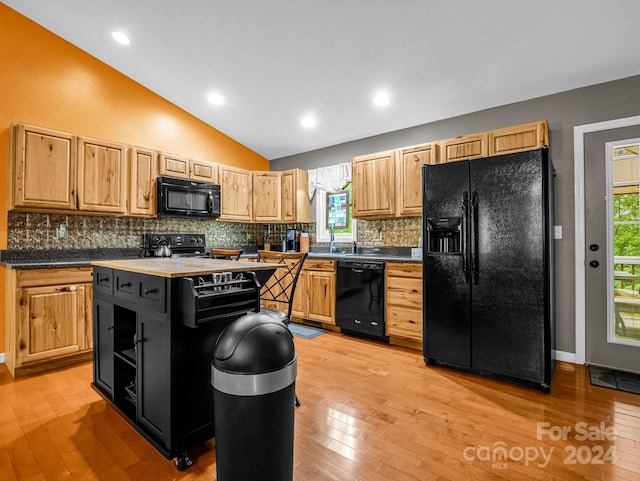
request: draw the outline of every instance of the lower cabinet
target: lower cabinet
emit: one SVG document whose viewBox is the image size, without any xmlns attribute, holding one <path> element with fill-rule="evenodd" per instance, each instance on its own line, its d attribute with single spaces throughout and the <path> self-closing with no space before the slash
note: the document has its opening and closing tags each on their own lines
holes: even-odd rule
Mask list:
<svg viewBox="0 0 640 481">
<path fill-rule="evenodd" d="M 320 322 L 324 324 L 335 324 L 335 285 L 336 281 L 335 260 L 311 259 L 307 258 L 297 283 L 292 310 L 292 316 L 296 318 Z"/>
<path fill-rule="evenodd" d="M 422 348 L 422 305 L 423 301 L 422 280 L 422 265 L 418 263 L 399 263 L 387 262 L 386 267 L 386 284 L 387 288 L 386 303 L 386 333 L 392 343 L 405 345 L 409 347 Z"/>
<path fill-rule="evenodd" d="M 5 270 L 7 294 L 5 310 L 6 340 L 5 362 L 13 376 L 19 376 L 62 366 L 74 362 L 90 359 L 93 340 L 92 331 L 92 297 L 91 268 L 70 268 L 66 269 L 51 269 Z"/>
</svg>

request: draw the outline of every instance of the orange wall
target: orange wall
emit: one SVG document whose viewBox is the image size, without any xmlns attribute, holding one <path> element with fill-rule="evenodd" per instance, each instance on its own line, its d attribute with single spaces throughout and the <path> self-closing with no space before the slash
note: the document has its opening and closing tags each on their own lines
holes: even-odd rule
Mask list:
<svg viewBox="0 0 640 481">
<path fill-rule="evenodd" d="M 211 127 L 127 77 L 1 3 L 0 4 L 0 249 L 7 249 L 7 201 L 9 125 L 15 120 L 86 136 L 95 137 L 256 170 L 269 170 L 268 160 Z M 0 307 L 0 352 L 4 351 L 4 311 Z M 0 269 L 0 306 L 4 306 L 4 269 Z M 189 88 L 176 84 L 176 88 Z"/>
</svg>

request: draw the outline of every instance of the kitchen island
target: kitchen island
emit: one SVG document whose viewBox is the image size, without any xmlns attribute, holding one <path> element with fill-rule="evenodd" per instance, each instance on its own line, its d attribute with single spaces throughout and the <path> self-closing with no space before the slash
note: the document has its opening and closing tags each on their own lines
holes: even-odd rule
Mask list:
<svg viewBox="0 0 640 481">
<path fill-rule="evenodd" d="M 175 458 L 179 471 L 191 465 L 188 449 L 213 437 L 215 433 L 213 394 L 210 377 L 214 346 L 219 335 L 227 325 L 248 312 L 258 311 L 260 287 L 271 275 L 278 266 L 273 264 L 215 260 L 198 258 L 146 258 L 138 259 L 93 262 L 93 278 L 94 388 L 128 420 L 135 429 L 169 460 Z"/>
</svg>

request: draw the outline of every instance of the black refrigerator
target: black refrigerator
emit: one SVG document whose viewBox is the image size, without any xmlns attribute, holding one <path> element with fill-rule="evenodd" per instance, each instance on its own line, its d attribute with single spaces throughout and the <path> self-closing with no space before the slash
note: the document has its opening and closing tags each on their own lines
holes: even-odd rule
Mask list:
<svg viewBox="0 0 640 481">
<path fill-rule="evenodd" d="M 426 364 L 440 364 L 535 387 L 544 391 L 550 391 L 554 369 L 555 314 L 554 309 L 553 168 L 546 148 L 474 160 L 423 166 L 423 353 Z"/>
</svg>

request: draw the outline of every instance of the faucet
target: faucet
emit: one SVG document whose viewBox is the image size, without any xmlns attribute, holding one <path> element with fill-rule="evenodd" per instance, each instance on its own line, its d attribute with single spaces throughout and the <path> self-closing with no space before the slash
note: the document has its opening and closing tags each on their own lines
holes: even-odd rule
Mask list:
<svg viewBox="0 0 640 481">
<path fill-rule="evenodd" d="M 335 239 L 334 230 L 334 226 L 333 224 L 329 224 L 330 240 L 329 248 L 329 252 L 330 254 L 334 253 L 335 248 L 334 243 Z"/>
</svg>

